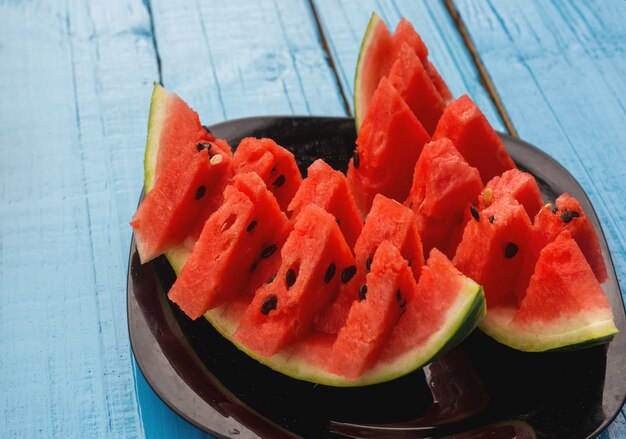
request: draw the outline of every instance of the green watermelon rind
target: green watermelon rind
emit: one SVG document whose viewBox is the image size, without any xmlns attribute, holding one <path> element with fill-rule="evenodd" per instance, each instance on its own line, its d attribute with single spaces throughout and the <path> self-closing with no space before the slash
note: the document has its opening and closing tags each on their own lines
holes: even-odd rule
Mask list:
<svg viewBox="0 0 626 439">
<path fill-rule="evenodd" d="M 384 22 L 374 11 L 371 15 L 362 40 L 356 65 L 354 83 L 354 118 L 357 131 L 359 130 L 364 113 L 361 108 L 362 93 L 360 93 L 361 83 L 365 75 L 363 71 L 365 67 L 364 66 L 365 55 L 369 46 L 373 38 L 376 34 L 375 30 L 381 25 L 385 27 L 387 26 Z"/>
<path fill-rule="evenodd" d="M 317 365 L 309 365 L 304 358 L 296 358 L 292 355 L 292 351 L 288 349 L 268 358 L 260 356 L 232 338 L 233 334 L 237 327 L 237 322 L 224 318 L 219 308 L 206 313 L 205 317 L 220 334 L 232 342 L 237 348 L 266 366 L 290 377 L 319 384 L 338 387 L 351 387 L 362 386 L 386 382 L 405 375 L 425 365 L 457 345 L 471 333 L 485 314 L 486 307 L 482 287 L 469 279 L 458 293 L 459 298 L 455 304 L 449 308 L 444 324 L 436 333 L 432 335 L 427 343 L 405 353 L 400 357 L 391 362 L 379 363 L 356 380 L 352 380 L 327 372 Z"/>
<path fill-rule="evenodd" d="M 511 323 L 515 310 L 514 308 L 491 308 L 485 317 L 479 325 L 479 329 L 498 342 L 514 349 L 527 352 L 569 351 L 583 349 L 610 342 L 618 331 L 611 317 L 604 315 L 598 318 L 594 318 L 594 312 L 586 313 L 591 322 L 586 325 L 577 327 L 573 330 L 558 330 L 564 326 L 558 323 L 546 326 L 540 331 L 532 331 L 526 330 L 518 324 Z"/>
<path fill-rule="evenodd" d="M 144 187 L 146 193 L 150 192 L 154 185 L 155 174 L 157 157 L 159 148 L 159 141 L 164 121 L 167 115 L 167 103 L 169 99 L 169 94 L 159 83 L 154 83 L 153 93 L 151 99 L 150 110 L 148 124 L 148 132 L 144 157 Z"/>
</svg>

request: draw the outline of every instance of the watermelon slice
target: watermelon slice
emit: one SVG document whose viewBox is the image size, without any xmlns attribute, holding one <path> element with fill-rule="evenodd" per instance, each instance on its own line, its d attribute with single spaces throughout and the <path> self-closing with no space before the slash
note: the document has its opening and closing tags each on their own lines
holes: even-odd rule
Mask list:
<svg viewBox="0 0 626 439">
<path fill-rule="evenodd" d="M 507 195 L 511 196 L 519 202 L 525 209 L 530 218 L 534 218 L 537 214 L 544 204 L 540 189 L 534 177 L 530 173 L 523 172 L 518 169 L 512 169 L 505 172 L 500 176 L 496 176 L 488 182 L 482 195 L 479 199 L 479 211 L 488 205 L 496 198 Z"/>
<path fill-rule="evenodd" d="M 290 202 L 301 184 L 302 179 L 293 154 L 270 139 L 244 138 L 237 147 L 232 159 L 233 173 L 255 172 L 261 177 L 278 202 L 281 210 L 286 211 Z"/>
<path fill-rule="evenodd" d="M 483 331 L 502 343 L 519 350 L 536 352 L 566 348 L 571 349 L 591 346 L 608 342 L 617 332 L 609 303 L 594 273 L 570 232 L 566 230 L 541 250 L 536 266 L 524 298 L 519 306 L 500 306 L 490 307 L 486 317 L 480 326 Z"/>
<path fill-rule="evenodd" d="M 479 170 L 484 185 L 494 177 L 499 175 L 508 170 L 516 167 L 514 163 L 504 148 L 499 136 L 493 129 L 482 112 L 466 94 L 449 104 L 441 117 L 433 136 L 433 140 L 445 137 L 450 139 L 469 164 Z"/>
<path fill-rule="evenodd" d="M 310 165 L 307 171 L 307 178 L 303 181 L 287 209 L 292 212 L 292 217 L 296 218 L 306 205 L 311 204 L 318 205 L 334 216 L 348 244 L 352 248 L 361 232 L 362 226 L 361 217 L 352 194 L 349 189 L 347 180 L 344 174 L 332 168 L 322 160 L 318 159 Z"/>
<path fill-rule="evenodd" d="M 273 195 L 267 190 L 264 183 L 256 173 L 247 173 L 235 176 L 233 185 L 226 188 L 223 205 L 207 220 L 199 240 L 195 245 L 192 253 L 169 292 L 168 296 L 174 302 L 192 319 L 248 290 L 254 291 L 266 279 L 265 275 L 251 283 L 254 272 L 273 265 L 269 259 L 277 253 L 284 242 L 287 225 L 287 219 L 281 211 Z"/>
<path fill-rule="evenodd" d="M 523 207 L 513 197 L 499 197 L 490 206 L 479 212 L 475 206 L 471 207 L 471 214 L 472 218 L 465 227 L 462 240 L 458 247 L 453 261 L 460 271 L 483 285 L 487 302 L 489 308 L 496 305 L 515 302 L 514 288 L 518 279 L 523 259 L 529 245 L 531 230 L 531 223 Z"/>
<path fill-rule="evenodd" d="M 417 219 L 418 230 L 422 240 L 425 254 L 429 254 L 432 248 L 438 248 L 448 256 L 452 257 L 461 239 L 463 229 L 467 220 L 465 214 L 471 203 L 475 202 L 482 188 L 482 183 L 478 171 L 466 162 L 450 140 L 445 137 L 425 145 L 416 165 L 413 177 L 413 183 L 410 194 L 404 204 L 414 211 Z"/>
<path fill-rule="evenodd" d="M 383 78 L 373 96 L 365 119 L 359 132 L 355 153 L 349 164 L 347 177 L 358 207 L 364 217 L 369 210 L 374 196 L 378 193 L 401 202 L 405 200 L 409 193 L 414 168 L 424 144 L 429 141 L 430 137 L 408 106 L 387 78 Z"/>
<path fill-rule="evenodd" d="M 425 105 L 416 116 L 425 115 L 429 121 L 437 118 L 441 103 L 445 105 L 452 100 L 452 96 L 447 86 L 435 67 L 428 59 L 428 50 L 421 38 L 410 23 L 406 19 L 401 20 L 392 36 L 383 20 L 377 14 L 372 13 L 362 41 L 356 68 L 354 87 L 354 113 L 356 126 L 358 131 L 369 107 L 370 102 L 381 78 L 390 74 L 393 64 L 401 55 L 403 46 L 407 46 L 416 54 L 427 77 L 420 77 L 430 83 L 437 93 L 438 99 L 431 95 L 431 90 L 422 79 L 414 83 L 423 90 L 428 90 L 424 98 L 435 103 L 430 112 Z M 394 85 L 404 84 L 405 90 L 409 83 L 404 81 L 398 82 L 397 71 Z M 406 90 L 407 94 L 402 92 L 403 96 L 420 93 L 416 90 Z M 425 122 L 429 127 L 431 122 Z"/>
<path fill-rule="evenodd" d="M 253 300 L 243 316 L 234 338 L 249 349 L 263 356 L 272 356 L 287 345 L 294 342 L 310 331 L 314 317 L 336 293 L 344 271 L 354 263 L 351 251 L 336 223 L 334 217 L 316 205 L 311 204 L 306 207 L 297 218 L 294 227 L 281 251 L 281 265 L 274 280 L 257 291 Z"/>
<path fill-rule="evenodd" d="M 424 259 L 421 240 L 417 230 L 415 217 L 412 211 L 399 203 L 378 194 L 374 199 L 373 205 L 360 235 L 354 247 L 356 262 L 351 277 L 345 277 L 337 296 L 316 318 L 314 327 L 318 331 L 326 333 L 335 334 L 344 326 L 352 304 L 359 298 L 359 288 L 365 281 L 366 275 L 370 270 L 374 255 L 379 245 L 385 241 L 389 241 L 400 250 L 402 256 L 410 266 L 415 279 L 419 278 Z"/>
</svg>

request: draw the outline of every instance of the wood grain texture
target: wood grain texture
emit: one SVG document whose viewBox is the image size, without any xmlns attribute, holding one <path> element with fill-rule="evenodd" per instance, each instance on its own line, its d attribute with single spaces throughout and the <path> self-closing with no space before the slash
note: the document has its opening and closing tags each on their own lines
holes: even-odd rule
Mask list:
<svg viewBox="0 0 626 439">
<path fill-rule="evenodd" d="M 346 115 L 335 77 L 321 43 L 309 3 L 303 0 L 265 0 L 252 3 L 243 0 L 224 2 L 187 0 L 175 3 L 164 0 L 152 0 L 152 8 L 157 43 L 161 61 L 163 85 L 178 93 L 196 109 L 207 124 L 229 119 L 254 115 L 287 114 Z"/>
<path fill-rule="evenodd" d="M 348 101 L 352 107 L 354 75 L 362 38 L 372 12 L 376 12 L 393 31 L 400 18 L 405 17 L 412 23 L 429 48 L 429 57 L 438 69 L 447 83 L 453 95 L 458 96 L 467 93 L 474 100 L 497 130 L 505 131 L 504 127 L 493 103 L 481 84 L 477 70 L 448 12 L 442 2 L 418 2 L 407 0 L 379 1 L 375 0 L 357 1 L 313 0 L 332 55 L 335 62 L 340 80 Z"/>
<path fill-rule="evenodd" d="M 551 2 L 519 0 L 506 2 L 488 1 L 455 0 L 456 6 L 503 102 L 521 138 L 536 145 L 557 159 L 575 176 L 589 195 L 598 214 L 609 245 L 623 294 L 626 293 L 626 217 L 620 207 L 626 193 L 626 86 L 626 55 L 624 43 L 626 39 L 626 4 L 622 1 L 595 1 L 583 2 L 568 0 Z M 626 438 L 626 424 L 623 409 L 621 413 L 602 438 Z"/>
</svg>

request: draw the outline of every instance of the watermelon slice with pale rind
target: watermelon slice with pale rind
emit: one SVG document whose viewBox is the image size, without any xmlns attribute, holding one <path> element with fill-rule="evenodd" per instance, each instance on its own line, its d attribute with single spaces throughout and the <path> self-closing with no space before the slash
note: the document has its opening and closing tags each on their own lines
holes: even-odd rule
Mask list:
<svg viewBox="0 0 626 439">
<path fill-rule="evenodd" d="M 358 131 L 369 107 L 369 104 L 379 82 L 383 77 L 389 75 L 395 61 L 399 58 L 403 46 L 407 46 L 414 51 L 420 61 L 427 76 L 426 81 L 432 84 L 444 106 L 453 99 L 447 86 L 435 67 L 428 59 L 428 50 L 420 36 L 406 19 L 401 19 L 392 36 L 384 22 L 377 14 L 373 12 L 363 37 L 357 62 L 354 85 L 354 109 L 355 123 Z M 433 114 L 437 113 L 438 109 L 433 108 Z"/>
<path fill-rule="evenodd" d="M 350 189 L 345 175 L 339 171 L 335 170 L 322 160 L 318 159 L 310 165 L 307 171 L 307 178 L 303 180 L 288 208 L 295 219 L 307 204 L 316 204 L 334 216 L 348 244 L 352 249 L 362 229 L 362 220 Z"/>
<path fill-rule="evenodd" d="M 541 250 L 535 269 L 524 298 L 519 307 L 490 307 L 486 316 L 480 326 L 483 331 L 500 342 L 518 350 L 536 352 L 587 347 L 608 342 L 618 331 L 614 323 L 610 305 L 588 262 L 574 239 L 568 231 L 564 231 L 556 239 Z"/>
</svg>

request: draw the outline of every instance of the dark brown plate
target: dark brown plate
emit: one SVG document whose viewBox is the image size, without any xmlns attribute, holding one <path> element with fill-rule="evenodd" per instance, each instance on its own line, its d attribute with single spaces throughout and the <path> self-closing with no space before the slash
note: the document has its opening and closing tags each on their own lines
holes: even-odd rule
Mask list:
<svg viewBox="0 0 626 439">
<path fill-rule="evenodd" d="M 610 344 L 579 351 L 536 354 L 515 351 L 499 344 L 477 331 L 452 352 L 426 367 L 389 383 L 351 389 L 326 387 L 292 379 L 266 368 L 239 351 L 219 334 L 203 319 L 192 322 L 167 300 L 166 293 L 175 277 L 164 257 L 145 265 L 140 265 L 133 238 L 130 253 L 127 302 L 130 339 L 135 358 L 147 381 L 164 402 L 185 419 L 207 432 L 223 437 L 336 437 L 342 435 L 353 437 L 406 437 L 503 438 L 514 437 L 577 438 L 592 437 L 605 428 L 621 409 L 626 393 L 626 374 L 622 373 L 626 350 L 626 316 L 611 257 L 596 215 L 584 191 L 571 175 L 553 159 L 533 146 L 506 135 L 501 135 L 507 149 L 519 167 L 535 175 L 547 201 L 566 191 L 578 199 L 597 230 L 610 277 L 604 288 L 613 309 L 619 333 Z M 322 158 L 337 169 L 345 170 L 354 146 L 355 136 L 353 119 L 309 117 L 263 117 L 230 121 L 210 127 L 215 134 L 235 145 L 245 136 L 270 137 L 293 151 L 303 174 L 313 159 Z"/>
</svg>

